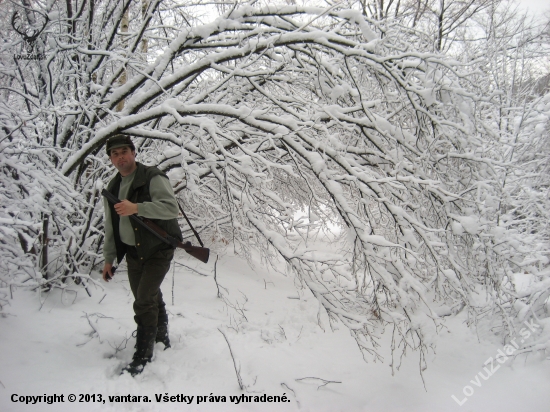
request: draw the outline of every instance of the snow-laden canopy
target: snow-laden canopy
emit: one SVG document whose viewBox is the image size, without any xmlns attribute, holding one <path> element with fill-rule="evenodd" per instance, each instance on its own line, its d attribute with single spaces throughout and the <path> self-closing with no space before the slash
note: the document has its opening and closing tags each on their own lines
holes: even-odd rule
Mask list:
<svg viewBox="0 0 550 412">
<path fill-rule="evenodd" d="M 420 349 L 421 355 L 433 341 L 442 317 L 466 308 L 474 320 L 481 314 L 498 313 L 511 334 L 509 282 L 515 270 L 537 273 L 545 266 L 543 251 L 522 249 L 500 220 L 501 178 L 510 160 L 493 134 L 487 112 L 499 90 L 480 90 L 474 66 L 433 53 L 430 40 L 421 33 L 394 22 L 370 20 L 356 9 L 237 5 L 204 25 L 160 0 L 137 4 L 107 0 L 85 3 L 69 17 L 52 2 L 27 18 L 48 23 L 34 50 L 45 58 L 36 60 L 7 59 L 2 60 L 3 94 L 1 117 L 2 206 L 0 210 L 3 284 L 55 286 L 68 277 L 87 280 L 94 266 L 101 264 L 102 224 L 100 189 L 113 173 L 103 149 L 107 138 L 121 132 L 135 137 L 139 159 L 169 173 L 178 195 L 209 247 L 228 243 L 245 257 L 255 248 L 268 260 L 282 258 L 300 286 L 312 292 L 333 322 L 346 324 L 364 354 L 377 358 L 378 335 L 382 328 L 394 328 L 392 347 Z M 335 225 L 346 246 L 329 254 L 314 250 L 313 236 Z M 20 36 L 10 33 L 10 48 L 23 47 Z"/>
</svg>

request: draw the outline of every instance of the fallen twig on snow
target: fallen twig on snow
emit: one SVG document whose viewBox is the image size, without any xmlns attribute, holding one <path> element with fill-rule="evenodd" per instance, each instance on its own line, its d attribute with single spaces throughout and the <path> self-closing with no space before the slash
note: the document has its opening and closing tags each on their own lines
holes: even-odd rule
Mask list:
<svg viewBox="0 0 550 412">
<path fill-rule="evenodd" d="M 343 383 L 339 381 L 332 381 L 319 378 L 315 377 L 303 377 L 305 378 L 294 379 L 297 381 L 306 381 L 306 383 L 313 383 L 318 384 L 316 383 L 322 382 L 322 384 L 317 387 L 317 391 L 320 388 L 325 386 L 331 383 Z"/>
<path fill-rule="evenodd" d="M 237 367 L 236 360 L 233 354 L 231 346 L 227 337 L 224 332 L 221 329 L 217 328 L 224 337 L 228 345 L 229 349 L 233 362 L 236 373 L 239 386 L 241 390 L 244 390 L 245 388 L 243 384 L 242 379 L 240 373 L 240 367 Z"/>
</svg>

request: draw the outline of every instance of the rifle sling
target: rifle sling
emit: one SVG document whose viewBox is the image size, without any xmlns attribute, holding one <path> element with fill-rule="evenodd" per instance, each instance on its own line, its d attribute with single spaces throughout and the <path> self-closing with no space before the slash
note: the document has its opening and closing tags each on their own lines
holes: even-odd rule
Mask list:
<svg viewBox="0 0 550 412">
<path fill-rule="evenodd" d="M 178 206 L 180 210 L 187 222 L 189 226 L 193 232 L 198 241 L 202 248 L 204 245 L 197 231 L 195 230 L 190 221 L 186 215 L 179 201 L 177 201 L 178 205 Z"/>
</svg>

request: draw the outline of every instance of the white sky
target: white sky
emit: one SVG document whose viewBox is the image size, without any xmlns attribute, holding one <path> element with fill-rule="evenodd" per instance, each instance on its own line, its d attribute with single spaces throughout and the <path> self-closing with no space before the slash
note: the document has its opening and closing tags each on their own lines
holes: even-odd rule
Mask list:
<svg viewBox="0 0 550 412">
<path fill-rule="evenodd" d="M 538 13 L 550 10 L 550 1 L 548 0 L 517 0 L 521 5 L 527 8 L 531 11 L 535 13 Z"/>
</svg>

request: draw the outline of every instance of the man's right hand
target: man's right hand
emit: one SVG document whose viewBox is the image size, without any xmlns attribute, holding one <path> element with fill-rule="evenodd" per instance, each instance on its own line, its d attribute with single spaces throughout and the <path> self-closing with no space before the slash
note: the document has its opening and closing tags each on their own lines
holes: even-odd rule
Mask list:
<svg viewBox="0 0 550 412">
<path fill-rule="evenodd" d="M 113 265 L 105 262 L 102 274 L 103 280 L 107 282 L 112 279 L 112 278 L 114 275 Z"/>
</svg>

